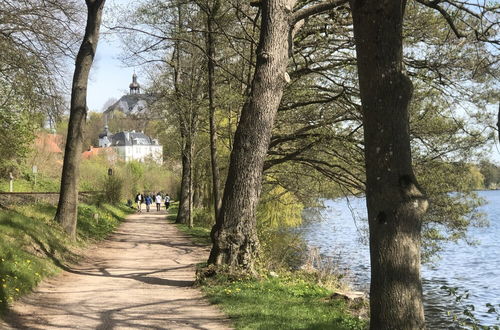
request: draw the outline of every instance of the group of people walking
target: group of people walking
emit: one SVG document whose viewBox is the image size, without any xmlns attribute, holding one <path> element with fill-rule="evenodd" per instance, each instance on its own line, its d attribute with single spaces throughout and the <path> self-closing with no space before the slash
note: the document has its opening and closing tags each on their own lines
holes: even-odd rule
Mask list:
<svg viewBox="0 0 500 330">
<path fill-rule="evenodd" d="M 146 212 L 150 212 L 151 205 L 154 203 L 156 204 L 156 210 L 160 212 L 162 204 L 164 204 L 166 211 L 169 208 L 171 200 L 170 196 L 167 194 L 163 195 L 159 192 L 155 195 L 154 193 L 148 194 L 138 193 L 135 198 L 136 203 L 138 212 L 142 212 L 142 204 L 144 203 L 146 206 Z"/>
</svg>

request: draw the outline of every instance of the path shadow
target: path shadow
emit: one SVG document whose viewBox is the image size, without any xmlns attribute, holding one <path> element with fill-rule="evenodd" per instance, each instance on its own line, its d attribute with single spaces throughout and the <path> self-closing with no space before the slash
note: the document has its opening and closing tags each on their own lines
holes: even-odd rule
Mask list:
<svg viewBox="0 0 500 330">
<path fill-rule="evenodd" d="M 70 306 L 65 306 L 60 304 L 50 303 L 45 306 L 48 311 L 45 316 L 38 316 L 26 314 L 9 313 L 5 319 L 6 323 L 14 329 L 21 329 L 40 330 L 49 328 L 54 329 L 65 329 L 84 328 L 102 330 L 110 330 L 118 328 L 137 329 L 167 329 L 174 328 L 207 329 L 210 323 L 218 322 L 222 323 L 227 322 L 223 317 L 200 314 L 194 315 L 190 312 L 193 307 L 210 305 L 195 298 L 185 298 L 181 299 L 166 299 L 154 302 L 134 304 L 118 308 L 99 310 L 97 306 L 89 307 L 76 311 Z M 65 315 L 65 319 L 58 318 L 57 322 L 48 321 L 48 316 Z M 35 301 L 31 301 L 29 305 L 36 307 Z M 92 323 L 91 327 L 85 326 Z"/>
</svg>

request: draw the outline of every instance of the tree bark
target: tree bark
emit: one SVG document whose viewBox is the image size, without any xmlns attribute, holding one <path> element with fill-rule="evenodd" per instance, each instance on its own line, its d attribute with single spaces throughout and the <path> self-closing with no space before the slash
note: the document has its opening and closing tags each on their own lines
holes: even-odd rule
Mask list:
<svg viewBox="0 0 500 330">
<path fill-rule="evenodd" d="M 353 17 L 361 100 L 363 112 L 364 138 L 365 142 L 366 192 L 370 238 L 371 276 L 370 301 L 370 329 L 425 329 L 425 323 L 422 300 L 422 291 L 420 273 L 421 217 L 427 208 L 427 199 L 419 187 L 413 172 L 410 146 L 408 110 L 413 90 L 412 83 L 403 71 L 402 56 L 402 26 L 406 1 L 373 1 L 351 0 Z"/>
<path fill-rule="evenodd" d="M 257 51 L 257 61 L 250 96 L 242 110 L 240 121 L 235 134 L 228 175 L 224 191 L 222 207 L 212 232 L 213 245 L 208 262 L 212 264 L 224 264 L 233 267 L 240 267 L 248 271 L 253 271 L 254 261 L 258 246 L 255 214 L 261 188 L 263 165 L 267 152 L 276 113 L 282 97 L 284 87 L 289 78 L 286 72 L 288 61 L 288 37 L 290 29 L 289 19 L 295 0 L 276 0 L 274 1 L 262 1 L 262 11 L 261 32 L 259 44 Z"/>
<path fill-rule="evenodd" d="M 189 157 L 190 149 L 188 138 L 189 137 L 183 136 L 182 139 L 185 140 L 183 144 L 182 151 L 182 167 L 181 188 L 181 192 L 180 196 L 178 214 L 177 213 L 176 223 L 181 223 L 185 224 L 189 223 L 190 214 L 190 210 L 189 206 L 190 202 L 190 180 L 191 158 Z"/>
<path fill-rule="evenodd" d="M 219 5 L 219 1 L 216 1 L 212 7 L 207 11 L 207 33 L 208 81 L 209 113 L 210 139 L 211 160 L 212 176 L 212 189 L 214 208 L 215 219 L 217 219 L 221 205 L 220 192 L 220 173 L 217 158 L 217 130 L 215 120 L 215 107 L 214 103 L 215 91 L 214 83 L 215 75 L 215 65 L 214 61 L 215 55 L 215 42 L 214 37 L 213 24 Z"/>
<path fill-rule="evenodd" d="M 87 106 L 86 102 L 88 78 L 95 54 L 98 41 L 102 12 L 105 0 L 86 0 L 87 10 L 87 22 L 84 37 L 80 48 L 76 58 L 72 87 L 69 124 L 64 159 L 61 182 L 60 196 L 56 213 L 55 218 L 69 235 L 73 237 L 76 235 L 78 199 L 78 188 L 80 161 L 83 141 L 84 128 L 87 112 Z"/>
<path fill-rule="evenodd" d="M 178 101 L 177 104 L 177 114 L 179 118 L 180 132 L 182 144 L 181 155 L 182 168 L 181 183 L 179 206 L 176 222 L 185 224 L 189 222 L 190 214 L 189 202 L 190 186 L 190 179 L 191 159 L 189 155 L 190 146 L 188 125 L 186 120 L 179 105 L 182 97 L 180 89 L 181 71 L 182 73 L 181 62 L 181 50 L 180 41 L 176 39 L 174 49 L 174 85 L 175 95 Z M 181 33 L 183 29 L 182 22 L 182 4 L 177 1 L 177 33 Z"/>
<path fill-rule="evenodd" d="M 499 101 L 498 117 L 497 125 L 498 137 L 500 143 L 500 103 Z"/>
<path fill-rule="evenodd" d="M 193 228 L 194 223 L 193 222 L 193 199 L 194 195 L 193 186 L 193 154 L 194 148 L 192 140 L 193 138 L 192 126 L 193 124 L 191 120 L 191 124 L 189 132 L 189 135 L 188 142 L 189 140 L 188 151 L 189 162 L 188 177 L 188 224 L 189 228 Z M 189 114 L 191 119 L 192 117 L 191 110 Z"/>
</svg>

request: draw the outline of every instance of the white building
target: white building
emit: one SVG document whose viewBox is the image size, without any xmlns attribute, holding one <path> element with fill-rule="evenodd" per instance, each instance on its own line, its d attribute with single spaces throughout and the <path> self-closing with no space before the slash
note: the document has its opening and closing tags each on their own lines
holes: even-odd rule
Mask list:
<svg viewBox="0 0 500 330">
<path fill-rule="evenodd" d="M 158 140 L 153 139 L 141 132 L 130 131 L 124 131 L 113 134 L 108 133 L 108 128 L 106 125 L 104 133 L 99 135 L 99 148 L 111 148 L 115 151 L 119 158 L 127 162 L 134 160 L 145 162 L 144 161 L 150 160 L 160 164 L 163 162 L 163 146 L 159 144 Z"/>
</svg>

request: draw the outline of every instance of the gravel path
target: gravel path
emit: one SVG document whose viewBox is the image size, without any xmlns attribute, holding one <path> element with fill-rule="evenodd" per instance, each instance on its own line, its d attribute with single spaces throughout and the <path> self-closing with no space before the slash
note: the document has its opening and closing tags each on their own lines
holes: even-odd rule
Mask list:
<svg viewBox="0 0 500 330">
<path fill-rule="evenodd" d="M 15 329 L 231 329 L 231 324 L 217 308 L 206 301 L 198 289 L 192 287 L 194 279 L 194 265 L 205 260 L 209 252 L 207 248 L 196 246 L 173 225 L 166 222 L 164 212 L 131 214 L 127 219 L 109 239 L 87 251 L 87 256 L 84 262 L 39 285 L 33 294 L 26 296 L 12 306 L 12 312 L 7 319 L 8 325 L 0 323 L 0 328 Z"/>
</svg>

